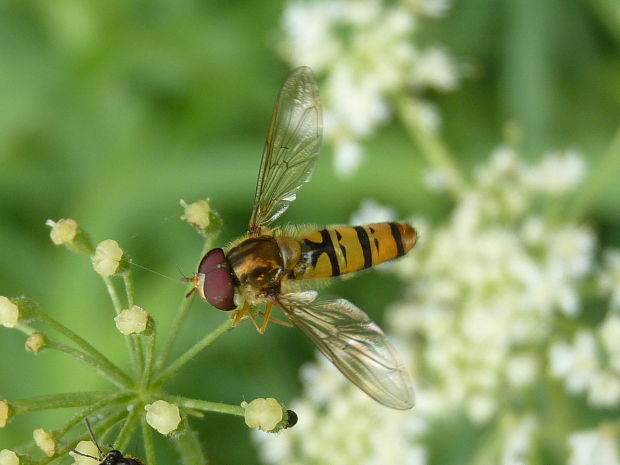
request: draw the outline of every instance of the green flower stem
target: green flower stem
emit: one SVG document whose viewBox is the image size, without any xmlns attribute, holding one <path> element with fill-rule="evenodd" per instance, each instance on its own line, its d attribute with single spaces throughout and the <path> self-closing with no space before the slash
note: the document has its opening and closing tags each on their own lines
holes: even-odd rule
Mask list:
<svg viewBox="0 0 620 465">
<path fill-rule="evenodd" d="M 156 387 L 160 387 L 164 384 L 187 363 L 217 339 L 232 328 L 233 320 L 228 318 L 221 325 L 200 340 L 193 346 L 180 356 L 157 376 L 154 383 Z"/>
<path fill-rule="evenodd" d="M 135 303 L 135 291 L 133 278 L 133 274 L 131 268 L 130 268 L 122 274 L 126 295 L 127 300 L 128 308 L 131 308 Z M 140 338 L 131 338 L 132 343 L 133 347 L 136 352 L 136 356 L 138 363 L 139 372 L 144 372 L 144 355 L 142 346 Z"/>
<path fill-rule="evenodd" d="M 134 383 L 122 370 L 111 363 L 103 363 L 78 350 L 48 338 L 46 338 L 44 349 L 50 349 L 57 350 L 77 360 L 94 369 L 98 374 L 106 379 L 120 388 L 130 389 Z"/>
<path fill-rule="evenodd" d="M 145 452 L 146 457 L 145 457 L 147 465 L 156 465 L 156 459 L 154 442 L 153 433 L 153 429 L 147 424 L 145 415 L 140 415 L 141 422 L 141 426 Z"/>
<path fill-rule="evenodd" d="M 110 398 L 105 398 L 93 403 L 73 416 L 65 425 L 56 431 L 56 434 L 60 437 L 64 436 L 71 428 L 82 422 L 92 414 L 106 408 L 108 408 L 120 403 L 125 408 L 127 401 L 133 397 L 133 393 L 118 393 Z"/>
<path fill-rule="evenodd" d="M 151 328 L 150 334 L 144 337 L 146 344 L 146 348 L 144 362 L 144 368 L 141 380 L 141 384 L 142 388 L 146 388 L 150 383 L 152 376 L 154 365 L 154 354 L 156 343 L 156 327 L 155 320 L 149 317 L 149 322 L 148 324 Z"/>
<path fill-rule="evenodd" d="M 103 364 L 114 366 L 114 364 L 101 353 L 97 350 L 89 343 L 78 335 L 42 311 L 37 311 L 37 318 L 65 336 L 76 344 L 76 345 L 93 358 L 98 360 Z"/>
<path fill-rule="evenodd" d="M 233 415 L 244 416 L 245 412 L 244 408 L 238 405 L 234 405 L 188 398 L 180 396 L 166 396 L 163 398 L 168 401 L 184 408 L 210 412 L 223 413 Z"/>
<path fill-rule="evenodd" d="M 120 314 L 123 306 L 115 286 L 110 276 L 102 276 L 107 290 L 115 310 L 116 315 Z"/>
<path fill-rule="evenodd" d="M 182 459 L 182 463 L 196 465 L 207 465 L 207 459 L 204 454 L 199 437 L 196 432 L 192 429 L 187 421 L 187 417 L 183 413 L 183 421 L 185 425 L 182 432 L 176 437 L 174 442 L 177 450 Z"/>
<path fill-rule="evenodd" d="M 192 290 L 194 286 L 191 282 L 187 287 L 184 295 L 179 305 L 168 337 L 164 342 L 163 346 L 155 366 L 159 369 L 162 368 L 167 359 L 180 330 L 181 326 L 184 322 L 192 302 L 194 294 L 189 297 L 186 297 L 188 293 Z M 213 248 L 217 235 L 217 234 L 208 236 L 204 243 L 200 256 L 200 260 L 207 251 Z"/>
<path fill-rule="evenodd" d="M 167 359 L 172 348 L 173 344 L 177 337 L 181 326 L 185 320 L 195 294 L 193 294 L 187 298 L 187 293 L 189 293 L 193 287 L 193 283 L 187 286 L 186 291 L 175 314 L 175 317 L 169 334 L 162 347 L 160 354 L 156 363 L 157 368 L 161 368 Z"/>
<path fill-rule="evenodd" d="M 13 400 L 9 402 L 11 409 L 12 415 L 22 415 L 28 413 L 45 410 L 60 408 L 79 407 L 102 403 L 112 403 L 129 395 L 127 393 L 93 392 L 74 392 L 33 397 L 24 399 Z"/>
<path fill-rule="evenodd" d="M 127 406 L 129 413 L 113 445 L 114 449 L 122 451 L 126 449 L 137 426 L 137 422 L 140 411 L 140 407 L 138 403 L 133 403 Z"/>
<path fill-rule="evenodd" d="M 102 276 L 117 316 L 119 315 L 122 310 L 122 304 L 120 298 L 112 280 L 110 276 Z M 137 369 L 135 374 L 141 373 L 141 369 L 137 368 L 141 366 L 141 362 L 138 358 L 136 341 L 131 336 L 125 336 L 125 339 L 130 357 L 132 366 Z"/>
<path fill-rule="evenodd" d="M 126 294 L 127 299 L 128 307 L 132 307 L 134 304 L 135 295 L 135 291 L 131 269 L 130 269 L 123 273 L 123 278 Z"/>
<path fill-rule="evenodd" d="M 424 128 L 419 115 L 419 107 L 407 97 L 402 97 L 397 99 L 398 103 L 398 113 L 403 124 L 408 134 L 418 146 L 421 152 L 426 158 L 430 165 L 440 170 L 441 173 L 447 177 L 447 187 L 455 197 L 460 197 L 467 189 L 467 181 L 451 155 L 438 136 Z"/>
<path fill-rule="evenodd" d="M 581 219 L 594 202 L 596 198 L 606 186 L 613 185 L 613 181 L 620 170 L 620 126 L 616 131 L 609 147 L 583 186 L 579 191 L 569 211 L 569 215 L 573 218 L 578 220 Z"/>
</svg>

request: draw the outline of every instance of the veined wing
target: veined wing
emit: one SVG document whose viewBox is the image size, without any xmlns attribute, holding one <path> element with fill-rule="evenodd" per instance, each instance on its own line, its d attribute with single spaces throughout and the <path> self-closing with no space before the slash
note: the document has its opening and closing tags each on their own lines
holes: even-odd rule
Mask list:
<svg viewBox="0 0 620 465">
<path fill-rule="evenodd" d="M 278 303 L 293 323 L 310 338 L 322 353 L 352 382 L 371 397 L 386 406 L 402 410 L 412 408 L 414 404 L 414 395 L 409 376 L 395 349 L 387 340 L 382 330 L 361 309 L 344 299 L 309 301 L 304 294 L 288 294 L 277 298 Z"/>
<path fill-rule="evenodd" d="M 296 194 L 303 184 L 308 181 L 312 173 L 318 157 L 322 133 L 322 119 L 318 87 L 311 69 L 307 67 L 300 67 L 293 71 L 281 89 L 276 101 L 261 162 L 253 208 L 248 230 L 249 234 L 258 234 L 263 226 L 267 225 L 284 213 L 290 203 L 296 198 Z"/>
</svg>

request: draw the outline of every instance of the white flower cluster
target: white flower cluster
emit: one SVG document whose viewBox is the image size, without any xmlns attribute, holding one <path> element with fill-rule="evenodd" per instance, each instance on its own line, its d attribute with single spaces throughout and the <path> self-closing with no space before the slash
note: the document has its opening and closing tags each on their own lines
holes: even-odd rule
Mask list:
<svg viewBox="0 0 620 465">
<path fill-rule="evenodd" d="M 325 358 L 321 357 L 317 364 L 304 367 L 302 374 L 306 386 L 304 398 L 293 403 L 291 407 L 298 415 L 299 421 L 291 430 L 273 435 L 254 430 L 254 439 L 262 446 L 260 450 L 264 462 L 270 464 L 305 465 L 311 463 L 335 465 L 348 465 L 353 463 L 363 465 L 422 465 L 427 462 L 425 448 L 415 443 L 423 434 L 426 428 L 425 422 L 410 411 L 391 410 L 375 402 L 348 382 Z"/>
<path fill-rule="evenodd" d="M 308 65 L 325 78 L 321 86 L 321 96 L 324 112 L 324 137 L 334 146 L 336 172 L 343 176 L 350 175 L 361 162 L 362 150 L 359 140 L 371 134 L 377 126 L 387 121 L 390 115 L 391 97 L 429 88 L 447 92 L 457 86 L 461 73 L 451 57 L 439 47 L 418 48 L 413 40 L 418 22 L 426 17 L 439 17 L 447 8 L 447 0 L 398 0 L 394 2 L 371 0 L 329 0 L 301 1 L 297 0 L 288 4 L 283 21 L 284 39 L 280 47 L 286 59 L 295 66 Z M 422 119 L 436 123 L 438 119 L 432 106 L 419 100 L 418 104 L 427 116 Z"/>
<path fill-rule="evenodd" d="M 470 188 L 461 195 L 447 221 L 430 228 L 425 221 L 411 221 L 421 234 L 415 250 L 389 268 L 406 282 L 405 297 L 386 311 L 387 327 L 400 340 L 416 381 L 417 405 L 411 412 L 393 412 L 366 399 L 323 362 L 306 369 L 304 399 L 298 402 L 299 426 L 278 438 L 263 438 L 263 454 L 267 463 L 338 463 L 338 453 L 359 447 L 360 458 L 345 463 L 422 463 L 431 446 L 423 432 L 434 422 L 465 415 L 471 427 L 493 431 L 476 450 L 483 455 L 472 458 L 471 463 L 523 464 L 534 453 L 547 420 L 539 415 L 544 407 L 536 393 L 542 387 L 563 384 L 569 404 L 573 395 L 586 395 L 591 407 L 617 408 L 620 403 L 620 314 L 615 313 L 620 289 L 620 255 L 610 252 L 603 268 L 597 265 L 596 238 L 591 230 L 557 213 L 563 194 L 572 194 L 584 175 L 584 163 L 575 152 L 548 154 L 535 164 L 524 164 L 510 147 L 501 147 L 493 153 L 488 163 L 476 170 Z M 610 309 L 600 326 L 587 325 L 591 290 L 602 289 L 595 299 L 610 295 Z M 570 451 L 569 464 L 582 465 L 583 448 L 593 446 L 578 433 L 562 438 Z M 608 450 L 604 457 L 617 457 L 615 446 L 598 437 Z M 382 453 L 392 454 L 389 460 L 374 459 Z M 372 446 L 379 434 L 382 438 L 375 451 Z M 617 460 L 588 463 L 618 464 Z M 411 423 L 425 427 L 412 428 Z"/>
</svg>

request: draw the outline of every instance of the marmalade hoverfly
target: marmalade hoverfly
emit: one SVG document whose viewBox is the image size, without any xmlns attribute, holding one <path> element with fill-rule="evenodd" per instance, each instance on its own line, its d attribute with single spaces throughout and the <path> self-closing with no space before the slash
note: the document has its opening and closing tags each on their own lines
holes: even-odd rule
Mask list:
<svg viewBox="0 0 620 465">
<path fill-rule="evenodd" d="M 322 134 L 322 120 L 318 88 L 310 67 L 301 67 L 293 71 L 281 89 L 275 104 L 260 167 L 252 214 L 246 235 L 230 245 L 227 251 L 216 247 L 204 256 L 192 281 L 199 294 L 215 307 L 222 310 L 235 310 L 233 326 L 237 326 L 243 319 L 250 318 L 258 331 L 264 333 L 270 319 L 281 324 L 298 327 L 345 376 L 367 394 L 382 404 L 395 409 L 410 409 L 414 403 L 414 396 L 409 377 L 397 353 L 380 328 L 363 311 L 344 299 L 318 299 L 315 291 L 302 292 L 301 280 L 333 277 L 362 270 L 406 254 L 416 243 L 416 231 L 408 224 L 393 222 L 351 227 L 331 227 L 326 229 L 295 227 L 267 228 L 270 224 L 284 213 L 302 185 L 308 181 L 317 162 Z M 271 317 L 272 305 L 280 307 L 291 323 Z M 265 303 L 265 312 L 257 312 L 256 307 Z M 257 313 L 264 318 L 259 326 Z"/>
</svg>

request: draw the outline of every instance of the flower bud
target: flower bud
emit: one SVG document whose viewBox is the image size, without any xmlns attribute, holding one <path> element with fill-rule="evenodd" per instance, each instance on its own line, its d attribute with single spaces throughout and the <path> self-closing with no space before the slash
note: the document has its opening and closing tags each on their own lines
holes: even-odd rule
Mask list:
<svg viewBox="0 0 620 465">
<path fill-rule="evenodd" d="M 46 224 L 52 228 L 50 234 L 52 241 L 57 245 L 65 245 L 75 252 L 84 255 L 91 255 L 94 249 L 91 241 L 87 234 L 83 232 L 75 220 L 71 219 L 61 219 L 56 222 L 47 219 Z"/>
<path fill-rule="evenodd" d="M 177 429 L 181 421 L 179 409 L 177 405 L 169 403 L 163 400 L 158 400 L 153 403 L 145 405 L 146 415 L 146 420 L 148 424 L 162 434 L 166 435 Z"/>
<path fill-rule="evenodd" d="M 96 272 L 103 276 L 107 277 L 122 272 L 127 266 L 124 259 L 124 253 L 116 241 L 109 239 L 99 243 L 96 248 L 95 253 L 92 257 L 92 264 Z"/>
<path fill-rule="evenodd" d="M 126 336 L 134 333 L 138 334 L 144 332 L 147 327 L 149 319 L 149 313 L 144 309 L 136 305 L 135 305 L 128 309 L 123 310 L 114 318 L 117 328 L 122 334 Z"/>
<path fill-rule="evenodd" d="M 19 310 L 18 306 L 5 296 L 0 296 L 0 324 L 8 328 L 12 328 L 16 326 L 19 320 Z"/>
<path fill-rule="evenodd" d="M 186 221 L 196 229 L 202 236 L 215 235 L 219 234 L 222 226 L 222 222 L 221 218 L 217 212 L 211 208 L 209 199 L 204 200 L 199 200 L 188 205 L 184 200 L 180 200 L 180 204 L 184 209 L 184 214 L 180 219 Z"/>
<path fill-rule="evenodd" d="M 4 449 L 0 451 L 0 465 L 19 465 L 20 461 L 19 458 L 15 452 L 11 450 L 7 449 Z"/>
<path fill-rule="evenodd" d="M 42 349 L 45 343 L 45 336 L 41 333 L 35 332 L 28 337 L 26 341 L 25 346 L 26 350 L 30 352 L 37 353 Z"/>
<path fill-rule="evenodd" d="M 248 427 L 253 428 L 258 428 L 267 432 L 275 432 L 276 428 L 281 429 L 283 419 L 286 420 L 285 415 L 286 411 L 280 403 L 274 398 L 258 398 L 245 405 L 241 404 L 245 409 L 245 422 Z"/>
<path fill-rule="evenodd" d="M 56 450 L 56 442 L 52 436 L 50 432 L 40 428 L 34 430 L 33 434 L 33 438 L 37 446 L 49 457 L 54 457 Z"/>
<path fill-rule="evenodd" d="M 0 400 L 0 428 L 2 428 L 6 425 L 8 420 L 10 416 L 10 409 L 8 404 L 6 401 L 2 400 L 1 402 Z"/>
<path fill-rule="evenodd" d="M 86 457 L 71 451 L 69 453 L 74 459 L 73 465 L 98 465 L 103 462 L 99 460 L 91 458 L 92 457 L 99 457 L 99 452 L 97 446 L 93 442 L 89 441 L 80 441 L 75 448 L 76 451 L 91 457 Z"/>
</svg>

